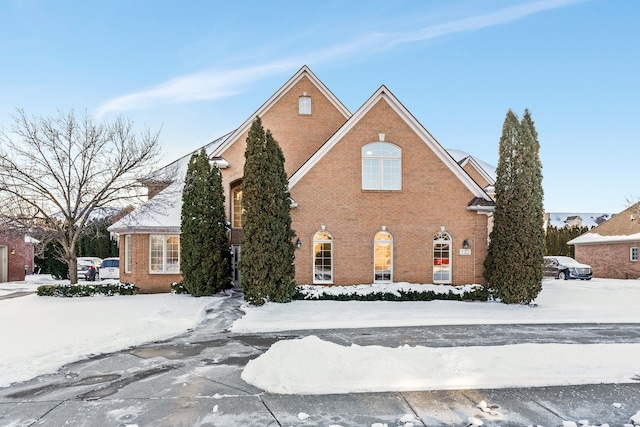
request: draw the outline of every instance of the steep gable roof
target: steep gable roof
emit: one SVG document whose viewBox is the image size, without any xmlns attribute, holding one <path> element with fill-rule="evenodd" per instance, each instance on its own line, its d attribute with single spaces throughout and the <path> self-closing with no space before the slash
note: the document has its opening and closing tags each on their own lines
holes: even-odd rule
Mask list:
<svg viewBox="0 0 640 427">
<path fill-rule="evenodd" d="M 496 181 L 496 167 L 489 164 L 461 150 L 453 149 L 447 149 L 447 152 L 464 168 L 467 164 L 471 164 L 488 183 L 493 185 Z"/>
<path fill-rule="evenodd" d="M 177 180 L 170 185 L 153 198 L 123 217 L 106 229 L 112 233 L 118 234 L 123 233 L 181 233 L 181 228 L 182 192 L 184 184 L 183 180 Z"/>
<path fill-rule="evenodd" d="M 347 120 L 352 114 L 340 101 L 315 75 L 309 68 L 305 65 L 277 91 L 252 115 L 225 139 L 223 143 L 210 153 L 213 157 L 222 155 L 227 148 L 231 145 L 249 129 L 255 117 L 262 116 L 296 84 L 303 78 L 308 78 L 319 90 L 336 108 Z"/>
<path fill-rule="evenodd" d="M 640 202 L 631 206 L 618 214 L 614 215 L 612 218 L 592 229 L 588 232 L 568 242 L 568 244 L 578 245 L 583 244 L 618 243 L 632 241 L 640 241 Z"/>
<path fill-rule="evenodd" d="M 489 205 L 477 204 L 473 205 L 478 208 L 482 206 L 489 210 L 494 203 L 487 194 L 462 168 L 455 160 L 416 119 L 392 93 L 386 86 L 382 85 L 346 122 L 324 145 L 289 178 L 289 188 L 293 188 L 304 176 L 311 169 L 377 104 L 380 100 L 384 100 L 408 125 L 469 190 L 475 196 L 473 200 L 485 200 Z"/>
</svg>

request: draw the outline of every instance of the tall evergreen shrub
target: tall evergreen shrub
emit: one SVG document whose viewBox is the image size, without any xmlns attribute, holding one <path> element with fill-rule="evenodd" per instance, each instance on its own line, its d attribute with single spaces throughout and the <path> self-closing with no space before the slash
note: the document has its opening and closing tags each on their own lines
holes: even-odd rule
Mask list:
<svg viewBox="0 0 640 427">
<path fill-rule="evenodd" d="M 211 164 L 204 149 L 192 156 L 188 166 L 182 200 L 181 223 L 181 266 L 184 287 L 194 296 L 204 296 L 211 295 L 231 287 L 231 257 L 227 235 L 228 226 L 226 220 L 221 174 L 217 166 Z"/>
<path fill-rule="evenodd" d="M 484 265 L 485 269 L 484 274 L 488 284 L 498 298 L 505 303 L 527 304 L 534 300 L 542 289 L 542 266 L 544 250 L 543 210 L 542 167 L 539 157 L 539 145 L 534 124 L 527 109 L 522 121 L 509 109 L 504 122 L 499 147 L 499 157 L 495 189 L 496 205 L 493 229 L 490 236 L 489 250 Z"/>
<path fill-rule="evenodd" d="M 290 195 L 288 191 L 288 181 L 284 167 L 284 156 L 278 144 L 268 129 L 265 133 L 260 117 L 254 120 L 247 138 L 243 183 L 243 221 L 242 256 L 238 266 L 242 276 L 242 285 L 246 300 L 255 305 L 261 305 L 268 301 L 281 302 L 290 302 L 295 293 L 294 268 L 294 246 L 292 241 L 294 233 L 291 228 L 290 205 Z"/>
</svg>

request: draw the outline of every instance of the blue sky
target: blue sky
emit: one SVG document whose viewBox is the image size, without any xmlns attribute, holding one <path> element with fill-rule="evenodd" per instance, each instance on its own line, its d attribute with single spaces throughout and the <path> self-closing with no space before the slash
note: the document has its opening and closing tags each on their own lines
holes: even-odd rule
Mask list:
<svg viewBox="0 0 640 427">
<path fill-rule="evenodd" d="M 196 149 L 238 126 L 303 65 L 307 65 L 353 113 L 384 83 L 444 147 L 462 150 L 497 165 L 499 137 L 508 108 L 520 116 L 526 107 L 531 111 L 539 135 L 544 178 L 545 210 L 555 212 L 620 212 L 629 200 L 639 199 L 640 119 L 640 0 L 569 0 L 333 1 L 311 2 L 287 1 L 188 1 L 114 0 L 110 1 L 62 0 L 0 0 L 0 126 L 9 126 L 16 107 L 24 108 L 28 114 L 49 116 L 71 108 L 107 119 L 120 114 L 161 133 L 165 164 Z"/>
</svg>

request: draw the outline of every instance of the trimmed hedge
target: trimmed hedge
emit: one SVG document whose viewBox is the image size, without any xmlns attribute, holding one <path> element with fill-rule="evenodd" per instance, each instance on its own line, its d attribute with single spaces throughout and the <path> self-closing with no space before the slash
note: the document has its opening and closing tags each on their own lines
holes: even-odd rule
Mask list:
<svg viewBox="0 0 640 427">
<path fill-rule="evenodd" d="M 421 292 L 412 290 L 408 291 L 400 290 L 396 293 L 384 292 L 377 292 L 365 294 L 351 293 L 337 294 L 331 294 L 323 293 L 319 295 L 311 295 L 305 294 L 300 291 L 300 287 L 296 287 L 296 293 L 293 298 L 295 300 L 324 300 L 347 301 L 421 301 L 444 300 L 467 301 L 487 301 L 489 298 L 489 292 L 487 288 L 479 286 L 470 291 L 459 294 L 452 291 L 445 293 L 438 293 L 430 290 Z"/>
<path fill-rule="evenodd" d="M 137 293 L 139 289 L 136 285 L 129 283 L 105 283 L 107 284 L 73 285 L 68 284 L 52 285 L 42 285 L 37 288 L 37 296 L 64 297 L 84 297 L 98 295 L 112 296 L 115 295 L 133 295 Z"/>
</svg>

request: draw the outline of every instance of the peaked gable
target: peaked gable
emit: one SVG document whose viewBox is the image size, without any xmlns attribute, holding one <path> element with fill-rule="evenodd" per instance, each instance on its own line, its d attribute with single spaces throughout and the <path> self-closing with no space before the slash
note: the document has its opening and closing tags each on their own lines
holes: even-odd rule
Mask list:
<svg viewBox="0 0 640 427">
<path fill-rule="evenodd" d="M 493 202 L 487 194 L 464 170 L 455 160 L 416 119 L 383 84 L 349 119 L 307 162 L 289 178 L 289 187 L 293 188 L 328 152 L 350 131 L 362 120 L 379 101 L 384 100 L 392 109 L 440 160 L 460 181 L 473 195 L 475 200 L 488 202 L 488 204 L 476 203 L 478 207 L 490 208 Z"/>
<path fill-rule="evenodd" d="M 496 180 L 496 167 L 489 164 L 461 150 L 451 149 L 447 149 L 447 152 L 466 170 L 467 166 L 469 166 L 475 170 L 484 181 L 486 181 L 486 185 L 494 185 Z"/>
<path fill-rule="evenodd" d="M 304 78 L 309 79 L 317 88 L 334 106 L 347 120 L 352 114 L 339 100 L 317 77 L 309 68 L 305 65 L 278 90 L 253 114 L 244 122 L 219 146 L 210 154 L 214 157 L 222 156 L 225 151 L 243 135 L 249 130 L 255 117 L 261 117 L 271 108 L 287 93 L 299 82 Z"/>
</svg>

